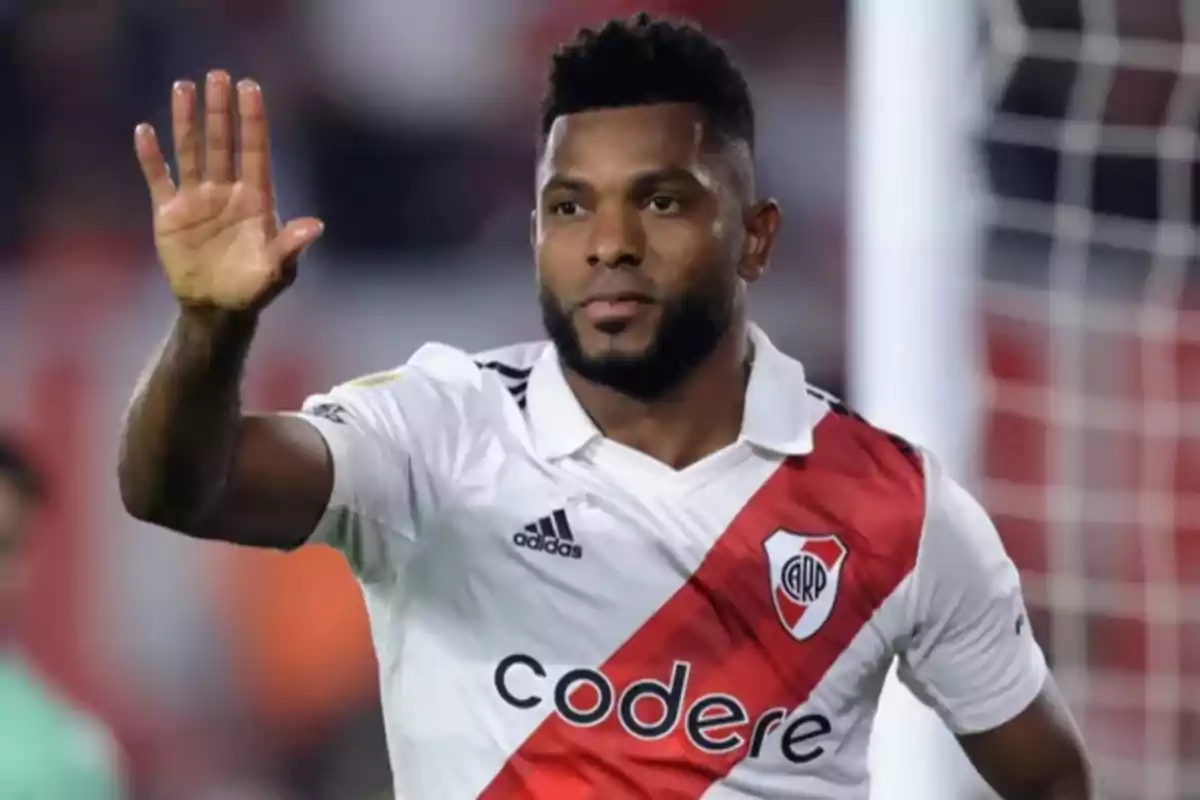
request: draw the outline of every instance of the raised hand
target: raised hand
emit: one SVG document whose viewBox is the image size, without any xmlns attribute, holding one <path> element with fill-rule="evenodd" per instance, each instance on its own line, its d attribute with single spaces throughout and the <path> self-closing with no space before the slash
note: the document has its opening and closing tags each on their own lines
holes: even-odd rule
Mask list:
<svg viewBox="0 0 1200 800">
<path fill-rule="evenodd" d="M 324 223 L 313 217 L 298 218 L 281 226 L 276 210 L 270 171 L 267 125 L 261 88 L 252 80 L 243 80 L 235 87 L 240 150 L 235 154 L 233 88 L 228 74 L 220 70 L 208 73 L 204 95 L 204 133 L 197 121 L 196 85 L 181 80 L 173 86 L 171 103 L 177 182 L 173 181 L 152 126 L 143 122 L 135 129 L 135 150 L 150 192 L 154 213 L 154 234 L 158 256 L 175 296 L 184 306 L 238 312 L 260 310 L 293 281 L 298 254 L 320 236 Z"/>
</svg>

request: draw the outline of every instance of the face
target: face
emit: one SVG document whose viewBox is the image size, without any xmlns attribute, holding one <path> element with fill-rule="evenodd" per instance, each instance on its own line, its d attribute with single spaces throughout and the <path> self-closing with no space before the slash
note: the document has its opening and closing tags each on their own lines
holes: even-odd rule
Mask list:
<svg viewBox="0 0 1200 800">
<path fill-rule="evenodd" d="M 710 354 L 740 316 L 744 284 L 761 276 L 779 218 L 773 201 L 751 207 L 746 201 L 750 184 L 749 153 L 735 144 L 719 148 L 706 141 L 701 113 L 687 104 L 663 104 L 584 112 L 560 117 L 552 127 L 538 172 L 538 192 L 533 231 L 544 323 L 568 369 L 629 395 L 649 399 L 669 391 Z"/>
<path fill-rule="evenodd" d="M 22 543 L 27 514 L 27 504 L 16 486 L 11 481 L 0 478 L 0 631 L 11 624 L 15 616 L 23 590 L 25 574 Z"/>
</svg>

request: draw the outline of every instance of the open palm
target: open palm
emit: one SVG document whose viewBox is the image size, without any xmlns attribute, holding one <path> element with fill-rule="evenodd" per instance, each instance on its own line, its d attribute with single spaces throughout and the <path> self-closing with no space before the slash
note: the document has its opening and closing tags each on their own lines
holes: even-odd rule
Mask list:
<svg viewBox="0 0 1200 800">
<path fill-rule="evenodd" d="M 216 70 L 207 76 L 204 98 L 204 133 L 197 124 L 196 87 L 189 81 L 176 82 L 171 96 L 172 124 L 178 182 L 173 181 L 152 126 L 143 123 L 135 130 L 135 149 L 149 189 L 154 210 L 154 230 L 157 253 L 174 295 L 184 304 L 233 311 L 255 310 L 264 306 L 292 281 L 297 254 L 319 237 L 324 225 L 314 217 L 299 218 L 282 227 L 277 218 L 270 172 L 267 124 L 261 89 L 254 81 L 242 80 L 235 89 L 240 148 L 234 152 L 234 94 L 228 74 Z M 205 156 L 201 167 L 201 137 Z"/>
</svg>

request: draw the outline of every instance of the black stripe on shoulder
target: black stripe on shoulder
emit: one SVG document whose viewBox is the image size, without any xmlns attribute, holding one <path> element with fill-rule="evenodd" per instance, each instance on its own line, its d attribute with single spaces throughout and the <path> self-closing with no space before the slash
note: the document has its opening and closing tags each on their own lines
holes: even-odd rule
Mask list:
<svg viewBox="0 0 1200 800">
<path fill-rule="evenodd" d="M 865 424 L 869 424 L 861 415 L 851 409 L 840 399 L 829 393 L 812 386 L 807 386 L 806 391 L 808 395 L 825 403 L 829 407 L 832 412 L 841 416 L 845 416 Z"/>
<path fill-rule="evenodd" d="M 532 367 L 526 368 L 519 368 L 496 361 L 482 362 L 476 361 L 477 367 L 495 372 L 505 383 L 507 390 L 517 403 L 518 407 L 523 411 L 526 406 L 526 394 L 528 386 L 529 376 L 532 372 Z"/>
<path fill-rule="evenodd" d="M 808 395 L 825 403 L 829 406 L 831 412 L 837 415 L 849 418 L 873 428 L 876 428 L 860 414 L 847 406 L 843 401 L 828 393 L 809 385 L 806 389 Z M 904 455 L 909 458 L 916 458 L 916 448 L 906 440 L 898 435 L 881 429 L 877 429 L 886 436 L 893 445 Z"/>
<path fill-rule="evenodd" d="M 527 379 L 532 371 L 532 367 L 523 368 L 519 368 L 495 361 L 487 362 L 475 362 L 480 369 L 489 369 L 508 379 L 521 380 Z"/>
</svg>

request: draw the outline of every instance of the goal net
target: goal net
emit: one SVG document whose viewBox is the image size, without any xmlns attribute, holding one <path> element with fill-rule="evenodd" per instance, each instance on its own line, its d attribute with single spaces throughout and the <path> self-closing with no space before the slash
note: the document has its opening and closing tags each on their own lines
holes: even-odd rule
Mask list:
<svg viewBox="0 0 1200 800">
<path fill-rule="evenodd" d="M 985 0 L 987 115 L 980 128 L 980 146 L 986 181 L 983 307 L 986 342 L 983 497 L 1024 576 L 1032 623 L 1093 751 L 1106 797 L 1151 800 L 1200 799 L 1200 276 L 1197 242 L 1200 224 L 1200 3 L 1195 0 Z"/>
</svg>

